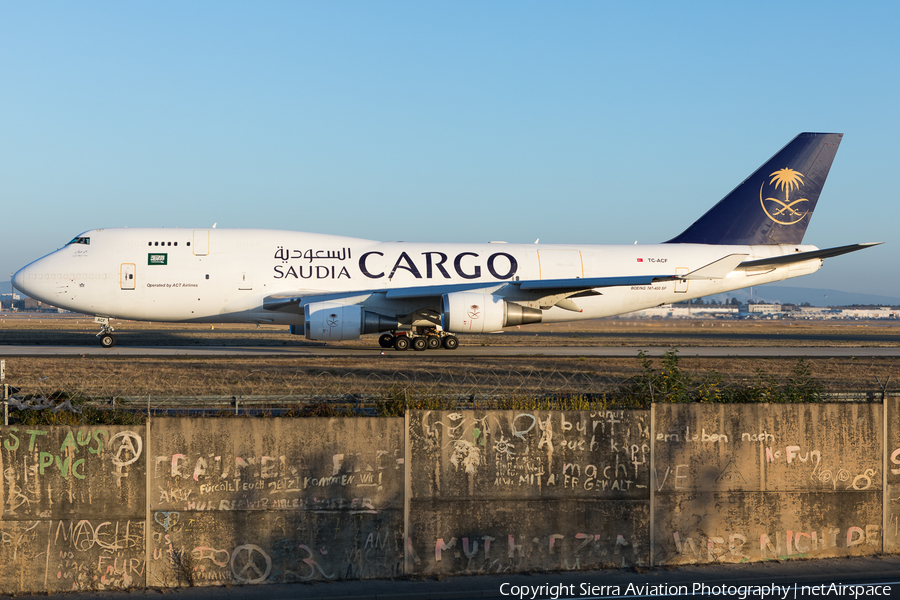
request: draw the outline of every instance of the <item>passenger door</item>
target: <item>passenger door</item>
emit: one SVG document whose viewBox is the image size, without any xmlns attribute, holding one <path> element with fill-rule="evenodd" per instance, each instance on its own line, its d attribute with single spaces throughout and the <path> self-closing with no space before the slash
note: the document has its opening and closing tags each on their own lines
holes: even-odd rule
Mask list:
<svg viewBox="0 0 900 600">
<path fill-rule="evenodd" d="M 133 263 L 124 263 L 120 265 L 120 288 L 123 290 L 134 290 L 136 283 L 135 277 L 136 273 L 136 265 Z"/>
</svg>

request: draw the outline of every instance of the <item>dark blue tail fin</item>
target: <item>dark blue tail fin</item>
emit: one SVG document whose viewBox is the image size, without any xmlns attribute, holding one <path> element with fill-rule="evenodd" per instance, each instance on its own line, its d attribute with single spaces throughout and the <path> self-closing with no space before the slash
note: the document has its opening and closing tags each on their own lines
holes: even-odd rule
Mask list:
<svg viewBox="0 0 900 600">
<path fill-rule="evenodd" d="M 843 135 L 830 133 L 801 133 L 754 173 L 681 234 L 666 242 L 733 245 L 756 244 L 800 244 L 802 240 Z"/>
</svg>

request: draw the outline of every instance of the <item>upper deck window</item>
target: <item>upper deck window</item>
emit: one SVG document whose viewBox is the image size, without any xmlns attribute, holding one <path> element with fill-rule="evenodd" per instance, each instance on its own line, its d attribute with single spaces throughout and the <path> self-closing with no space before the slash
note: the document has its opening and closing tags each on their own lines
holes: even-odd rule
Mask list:
<svg viewBox="0 0 900 600">
<path fill-rule="evenodd" d="M 88 237 L 76 237 L 66 245 L 77 244 L 89 245 L 90 243 L 90 238 Z"/>
</svg>

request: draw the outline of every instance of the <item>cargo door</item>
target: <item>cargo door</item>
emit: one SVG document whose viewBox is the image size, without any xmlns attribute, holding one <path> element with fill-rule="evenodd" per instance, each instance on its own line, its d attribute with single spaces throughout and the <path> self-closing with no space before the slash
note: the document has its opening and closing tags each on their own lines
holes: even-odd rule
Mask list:
<svg viewBox="0 0 900 600">
<path fill-rule="evenodd" d="M 209 230 L 193 230 L 193 241 L 192 246 L 193 254 L 197 256 L 205 256 L 209 254 L 210 242 L 210 234 Z"/>
<path fill-rule="evenodd" d="M 540 279 L 545 280 L 582 278 L 584 275 L 583 262 L 580 250 L 538 250 L 539 265 L 540 273 Z"/>
<path fill-rule="evenodd" d="M 124 263 L 120 265 L 120 288 L 123 290 L 135 290 L 135 283 L 136 265 L 133 263 Z"/>
<path fill-rule="evenodd" d="M 238 290 L 253 290 L 252 277 L 252 272 L 248 269 L 241 269 L 238 274 Z"/>
</svg>

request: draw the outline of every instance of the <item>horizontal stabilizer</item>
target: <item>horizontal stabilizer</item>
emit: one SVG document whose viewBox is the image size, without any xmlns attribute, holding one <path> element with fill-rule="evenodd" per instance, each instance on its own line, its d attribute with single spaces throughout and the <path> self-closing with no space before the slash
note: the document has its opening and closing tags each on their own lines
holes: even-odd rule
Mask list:
<svg viewBox="0 0 900 600">
<path fill-rule="evenodd" d="M 829 258 L 864 249 L 882 244 L 884 242 L 873 242 L 871 243 L 862 243 L 820 250 L 790 254 L 744 262 L 737 266 L 737 269 L 744 270 L 756 270 L 761 268 L 782 266 L 814 259 L 822 259 Z"/>
</svg>

